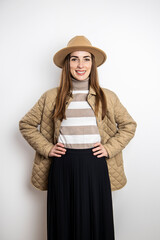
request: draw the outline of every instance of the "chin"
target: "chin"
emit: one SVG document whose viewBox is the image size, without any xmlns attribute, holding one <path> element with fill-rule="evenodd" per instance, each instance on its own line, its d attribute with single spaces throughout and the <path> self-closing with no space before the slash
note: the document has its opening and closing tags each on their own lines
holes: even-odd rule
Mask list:
<svg viewBox="0 0 160 240">
<path fill-rule="evenodd" d="M 88 76 L 74 76 L 75 79 L 80 80 L 84 80 L 88 78 Z"/>
</svg>

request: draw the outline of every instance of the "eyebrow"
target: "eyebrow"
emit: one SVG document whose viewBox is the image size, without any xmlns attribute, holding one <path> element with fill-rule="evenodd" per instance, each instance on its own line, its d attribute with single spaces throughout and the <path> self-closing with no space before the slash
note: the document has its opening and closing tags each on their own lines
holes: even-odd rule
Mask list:
<svg viewBox="0 0 160 240">
<path fill-rule="evenodd" d="M 73 57 L 78 58 L 77 56 L 70 56 L 71 59 Z M 84 56 L 84 58 L 90 57 L 91 59 L 91 56 Z"/>
</svg>

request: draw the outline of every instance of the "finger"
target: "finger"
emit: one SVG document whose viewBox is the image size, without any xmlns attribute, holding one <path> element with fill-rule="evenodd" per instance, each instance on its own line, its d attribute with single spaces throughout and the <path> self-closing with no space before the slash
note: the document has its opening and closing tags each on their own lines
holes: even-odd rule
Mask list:
<svg viewBox="0 0 160 240">
<path fill-rule="evenodd" d="M 64 150 L 60 150 L 56 148 L 53 148 L 50 153 L 51 154 L 55 154 L 53 153 L 58 154 L 65 154 L 65 151 Z"/>
<path fill-rule="evenodd" d="M 100 151 L 98 151 L 92 154 L 95 155 L 102 154 L 104 152 Z"/>
<path fill-rule="evenodd" d="M 98 146 L 102 143 L 98 142 L 94 144 L 94 147 Z"/>
<path fill-rule="evenodd" d="M 62 156 L 54 153 L 50 153 L 50 157 L 55 157 L 53 156 L 57 157 L 61 157 Z"/>
<path fill-rule="evenodd" d="M 63 151 L 61 152 L 66 152 L 66 149 L 61 147 L 56 147 L 56 150 Z"/>
<path fill-rule="evenodd" d="M 55 154 L 53 155 L 56 157 L 61 157 L 61 155 Z"/>
<path fill-rule="evenodd" d="M 97 147 L 91 150 L 94 152 L 97 151 L 101 149 L 101 147 Z"/>
<path fill-rule="evenodd" d="M 64 150 L 65 148 L 63 144 L 59 143 L 56 144 L 56 149 L 60 149 Z"/>
<path fill-rule="evenodd" d="M 56 148 L 54 152 L 56 153 L 65 154 L 66 152 L 67 151 L 57 149 Z"/>
<path fill-rule="evenodd" d="M 102 154 L 100 155 L 96 156 L 99 158 L 104 156 L 104 154 Z"/>
<path fill-rule="evenodd" d="M 64 144 L 63 144 L 59 142 L 55 145 L 57 145 L 63 147 L 64 147 Z"/>
<path fill-rule="evenodd" d="M 65 154 L 65 152 L 58 150 L 53 151 L 56 153 L 54 154 Z"/>
</svg>

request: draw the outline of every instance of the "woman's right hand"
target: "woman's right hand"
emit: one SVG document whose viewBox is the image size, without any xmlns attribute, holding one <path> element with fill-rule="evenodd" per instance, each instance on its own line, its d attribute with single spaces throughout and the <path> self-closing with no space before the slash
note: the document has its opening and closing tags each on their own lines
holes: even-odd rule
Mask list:
<svg viewBox="0 0 160 240">
<path fill-rule="evenodd" d="M 57 157 L 61 157 L 62 153 L 64 155 L 66 153 L 66 149 L 65 149 L 63 144 L 62 143 L 58 143 L 55 145 L 54 146 L 50 151 L 49 153 L 49 157 L 53 157 L 53 156 Z"/>
</svg>

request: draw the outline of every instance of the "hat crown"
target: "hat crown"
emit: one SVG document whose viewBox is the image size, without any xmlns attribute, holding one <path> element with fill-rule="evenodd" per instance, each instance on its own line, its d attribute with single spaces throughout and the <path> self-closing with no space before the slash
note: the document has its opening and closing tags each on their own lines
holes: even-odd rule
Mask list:
<svg viewBox="0 0 160 240">
<path fill-rule="evenodd" d="M 67 47 L 82 46 L 92 46 L 91 42 L 85 37 L 83 36 L 76 36 L 70 40 L 67 45 Z"/>
</svg>

